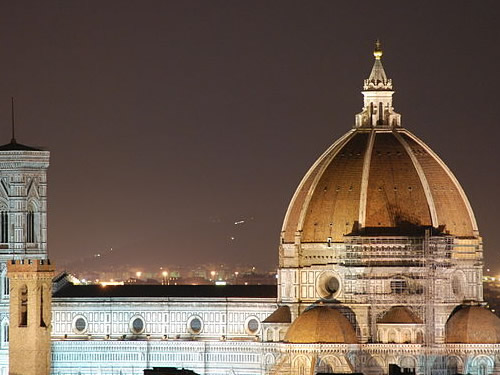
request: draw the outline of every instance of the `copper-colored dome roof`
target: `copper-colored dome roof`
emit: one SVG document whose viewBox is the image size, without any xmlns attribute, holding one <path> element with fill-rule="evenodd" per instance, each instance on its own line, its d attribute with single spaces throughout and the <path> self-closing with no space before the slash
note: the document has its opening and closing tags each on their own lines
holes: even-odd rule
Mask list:
<svg viewBox="0 0 500 375">
<path fill-rule="evenodd" d="M 357 337 L 353 327 L 344 315 L 337 310 L 323 306 L 318 306 L 305 311 L 295 320 L 289 328 L 284 339 L 285 342 L 296 343 L 358 343 Z"/>
<path fill-rule="evenodd" d="M 375 128 L 358 128 L 350 131 L 330 147 L 316 162 L 302 180 L 289 206 L 282 229 L 282 242 L 294 244 L 296 234 L 300 232 L 301 242 L 326 242 L 328 237 L 335 241 L 342 241 L 344 235 L 358 233 L 408 235 L 416 231 L 420 233 L 427 227 L 432 227 L 441 232 L 461 237 L 477 236 L 477 225 L 468 199 L 453 174 L 432 150 L 412 133 L 401 127 L 379 129 Z"/>
<path fill-rule="evenodd" d="M 500 343 L 500 318 L 486 308 L 479 306 L 463 306 L 450 316 L 446 324 L 446 343 L 462 343 L 495 344 Z"/>
<path fill-rule="evenodd" d="M 378 322 L 384 324 L 422 324 L 422 320 L 417 316 L 409 309 L 403 306 L 392 306 Z"/>
</svg>

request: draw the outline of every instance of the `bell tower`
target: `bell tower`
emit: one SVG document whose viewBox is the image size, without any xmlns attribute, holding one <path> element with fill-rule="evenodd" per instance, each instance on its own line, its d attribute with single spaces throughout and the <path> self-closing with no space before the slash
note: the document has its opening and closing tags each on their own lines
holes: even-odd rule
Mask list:
<svg viewBox="0 0 500 375">
<path fill-rule="evenodd" d="M 9 375 L 49 375 L 51 364 L 51 312 L 52 280 L 54 273 L 54 268 L 48 260 L 12 260 L 7 263 L 8 275 L 10 282 L 10 332 L 9 355 Z"/>
<path fill-rule="evenodd" d="M 47 169 L 49 165 L 50 152 L 27 146 L 16 142 L 14 137 L 10 143 L 0 146 L 0 272 L 2 285 L 0 305 L 8 303 L 9 292 L 8 281 L 6 274 L 6 262 L 13 259 L 47 259 Z"/>
<path fill-rule="evenodd" d="M 8 360 L 10 343 L 9 327 L 18 323 L 10 319 L 9 314 L 10 287 L 7 275 L 7 264 L 13 260 L 47 260 L 47 171 L 49 164 L 50 152 L 38 148 L 27 146 L 16 141 L 14 130 L 14 111 L 12 111 L 12 137 L 9 143 L 0 145 L 0 372 L 6 372 Z"/>
</svg>

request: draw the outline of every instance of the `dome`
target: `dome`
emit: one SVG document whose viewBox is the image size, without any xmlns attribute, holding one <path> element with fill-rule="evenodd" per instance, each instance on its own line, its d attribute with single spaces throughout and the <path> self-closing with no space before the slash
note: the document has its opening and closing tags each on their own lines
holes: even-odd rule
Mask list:
<svg viewBox="0 0 500 375">
<path fill-rule="evenodd" d="M 285 342 L 296 343 L 340 343 L 353 344 L 358 342 L 354 328 L 344 315 L 337 310 L 323 306 L 318 306 L 305 311 L 295 320 L 289 328 L 284 339 Z"/>
<path fill-rule="evenodd" d="M 356 116 L 356 125 L 323 153 L 306 174 L 297 189 L 289 205 L 282 228 L 281 239 L 282 244 L 311 243 L 342 242 L 345 235 L 366 235 L 370 236 L 385 235 L 422 235 L 427 228 L 434 228 L 433 232 L 469 238 L 478 236 L 477 224 L 470 204 L 462 188 L 448 167 L 423 141 L 401 126 L 401 116 L 392 109 L 392 80 L 388 79 L 382 66 L 379 52 L 375 57 L 375 63 L 369 78 L 364 83 L 364 110 Z"/>
<path fill-rule="evenodd" d="M 446 323 L 446 343 L 487 344 L 495 344 L 500 343 L 500 318 L 486 308 L 479 306 L 462 306 L 453 313 Z"/>
<path fill-rule="evenodd" d="M 386 324 L 422 324 L 422 320 L 413 313 L 409 308 L 402 306 L 392 306 L 385 314 L 377 323 Z"/>
</svg>

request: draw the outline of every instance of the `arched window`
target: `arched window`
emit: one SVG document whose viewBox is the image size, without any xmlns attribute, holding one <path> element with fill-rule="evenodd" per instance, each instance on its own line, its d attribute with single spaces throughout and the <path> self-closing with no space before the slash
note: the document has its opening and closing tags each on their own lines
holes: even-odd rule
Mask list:
<svg viewBox="0 0 500 375">
<path fill-rule="evenodd" d="M 4 268 L 4 269 L 1 274 L 2 290 L 2 297 L 5 298 L 9 298 L 10 294 L 10 283 L 9 279 L 7 275 L 7 268 Z"/>
<path fill-rule="evenodd" d="M 410 357 L 407 356 L 402 358 L 400 366 L 401 367 L 404 369 L 415 369 L 416 367 L 416 362 L 414 358 Z"/>
<path fill-rule="evenodd" d="M 32 207 L 30 207 L 27 213 L 26 228 L 27 231 L 26 240 L 27 243 L 34 243 L 35 241 L 34 228 L 35 230 L 35 222 L 34 218 L 35 216 L 34 211 Z"/>
<path fill-rule="evenodd" d="M 391 343 L 396 343 L 396 332 L 394 330 L 390 330 L 388 336 L 388 342 Z"/>
<path fill-rule="evenodd" d="M 404 330 L 402 334 L 402 343 L 407 343 L 405 344 L 411 343 L 411 334 L 409 330 Z"/>
<path fill-rule="evenodd" d="M 4 319 L 1 324 L 1 333 L 0 331 L 1 337 L 1 343 L 0 341 L 1 347 L 7 347 L 9 342 L 9 321 L 6 319 Z"/>
<path fill-rule="evenodd" d="M 47 326 L 44 320 L 44 289 L 43 284 L 40 288 L 40 327 L 47 327 Z"/>
<path fill-rule="evenodd" d="M 8 221 L 8 213 L 9 212 L 4 209 L 3 208 L 1 212 L 0 210 L 0 242 L 4 244 L 9 242 L 8 233 L 9 226 Z"/>
<path fill-rule="evenodd" d="M 274 331 L 272 329 L 268 329 L 267 332 L 267 341 L 274 341 L 274 334 L 273 336 Z"/>
<path fill-rule="evenodd" d="M 459 373 L 458 367 L 458 361 L 456 357 L 449 357 L 447 363 L 446 370 L 447 368 L 447 374 L 450 375 L 454 375 L 458 373 Z"/>
<path fill-rule="evenodd" d="M 19 290 L 19 326 L 22 327 L 26 327 L 28 323 L 28 289 L 26 285 L 23 285 Z"/>
</svg>

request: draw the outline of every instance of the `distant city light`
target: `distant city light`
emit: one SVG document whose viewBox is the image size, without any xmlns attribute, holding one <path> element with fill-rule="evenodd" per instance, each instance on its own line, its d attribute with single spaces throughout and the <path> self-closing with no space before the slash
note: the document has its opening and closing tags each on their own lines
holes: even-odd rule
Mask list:
<svg viewBox="0 0 500 375">
<path fill-rule="evenodd" d="M 217 280 L 219 281 L 215 281 L 215 285 L 227 285 L 227 282 L 222 280 Z"/>
<path fill-rule="evenodd" d="M 121 282 L 117 281 L 101 281 L 99 284 L 103 287 L 109 286 L 124 285 L 124 283 L 122 280 Z"/>
<path fill-rule="evenodd" d="M 141 271 L 137 271 L 136 274 L 137 278 L 140 278 L 142 276 L 142 272 Z"/>
</svg>

